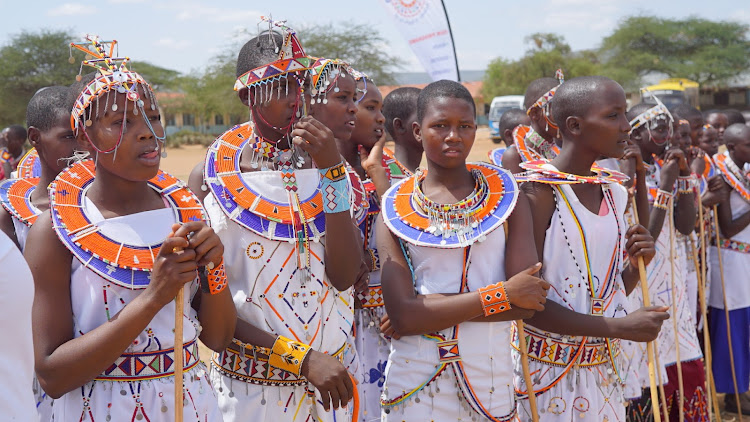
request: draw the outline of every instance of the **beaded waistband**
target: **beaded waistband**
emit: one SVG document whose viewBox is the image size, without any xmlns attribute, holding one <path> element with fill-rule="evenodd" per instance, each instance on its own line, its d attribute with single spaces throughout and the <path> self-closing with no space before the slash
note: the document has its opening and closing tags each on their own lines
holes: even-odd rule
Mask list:
<svg viewBox="0 0 750 422">
<path fill-rule="evenodd" d="M 745 253 L 750 253 L 750 243 L 747 243 L 735 240 L 722 238 L 720 241 L 720 247 L 723 249 L 727 249 L 738 252 Z"/>
<path fill-rule="evenodd" d="M 170 348 L 151 352 L 129 353 L 121 355 L 111 366 L 95 379 L 101 381 L 140 381 L 172 376 L 174 375 L 174 348 Z M 191 369 L 199 363 L 198 344 L 193 340 L 183 345 L 183 354 L 184 370 L 186 371 Z"/>
<path fill-rule="evenodd" d="M 357 293 L 357 298 L 360 302 L 363 308 L 371 308 L 380 307 L 384 305 L 382 290 L 381 286 L 370 286 L 366 292 L 362 293 Z"/>
<path fill-rule="evenodd" d="M 308 382 L 305 378 L 269 365 L 267 357 L 247 351 L 243 352 L 230 349 L 226 349 L 221 352 L 212 354 L 212 364 L 219 372 L 228 377 L 238 380 L 254 384 L 274 386 L 303 385 Z M 341 361 L 345 347 L 344 345 L 332 356 L 337 358 Z"/>
<path fill-rule="evenodd" d="M 533 329 L 527 325 L 525 331 L 527 338 L 527 351 L 530 359 L 554 366 L 565 367 L 571 364 L 584 367 L 590 367 L 610 362 L 610 356 L 607 343 L 604 339 L 597 338 L 595 342 L 586 342 L 581 349 L 580 341 L 573 340 L 567 341 L 549 337 Z M 617 356 L 620 352 L 620 339 L 612 339 L 610 343 L 613 349 L 612 357 Z M 516 350 L 520 350 L 516 340 L 518 334 L 515 324 L 512 328 L 512 347 Z"/>
</svg>

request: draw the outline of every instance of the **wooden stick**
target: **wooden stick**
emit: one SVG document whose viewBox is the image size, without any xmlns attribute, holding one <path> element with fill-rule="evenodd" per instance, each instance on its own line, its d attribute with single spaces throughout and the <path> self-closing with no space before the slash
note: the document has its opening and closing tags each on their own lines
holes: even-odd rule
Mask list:
<svg viewBox="0 0 750 422">
<path fill-rule="evenodd" d="M 523 321 L 519 319 L 516 321 L 519 340 L 519 348 L 521 352 L 521 361 L 524 379 L 527 389 L 529 404 L 533 422 L 538 422 L 539 420 L 538 410 L 529 367 L 527 346 Z"/>
<path fill-rule="evenodd" d="M 174 349 L 174 386 L 175 414 L 175 422 L 183 422 L 183 372 L 184 368 L 183 355 L 183 319 L 184 297 L 184 286 L 180 288 L 175 300 L 176 307 L 175 314 Z"/>
<path fill-rule="evenodd" d="M 742 420 L 742 415 L 740 399 L 740 393 L 738 389 L 737 379 L 735 371 L 735 364 L 733 351 L 729 311 L 728 308 L 723 267 L 718 220 L 718 205 L 713 205 L 714 217 L 714 224 L 715 236 L 718 258 L 720 273 L 720 277 L 722 289 L 724 310 L 727 327 L 727 337 L 729 352 L 731 370 L 737 408 L 739 416 L 739 420 Z"/>
<path fill-rule="evenodd" d="M 652 404 L 652 411 L 655 422 L 661 422 L 661 416 L 659 412 L 659 402 L 657 388 L 655 366 L 655 351 L 653 341 L 647 343 L 647 351 L 648 373 L 650 385 L 650 392 Z M 651 306 L 646 270 L 644 261 L 642 257 L 638 257 L 637 259 L 644 306 Z M 632 197 L 632 211 L 636 224 L 640 224 L 637 212 L 637 207 L 635 197 Z"/>
<path fill-rule="evenodd" d="M 719 419 L 718 400 L 715 393 L 715 389 L 712 383 L 712 361 L 709 331 L 707 317 L 706 288 L 705 235 L 703 222 L 704 216 L 702 203 L 699 197 L 698 202 L 698 209 L 700 245 L 701 254 L 699 255 L 694 240 L 690 238 L 693 259 L 698 281 L 698 291 L 700 311 L 703 323 L 704 361 L 705 376 L 707 399 L 708 420 L 712 420 L 712 414 L 715 410 Z"/>
<path fill-rule="evenodd" d="M 657 372 L 658 382 L 658 388 L 659 394 L 661 398 L 661 409 L 664 413 L 664 419 L 669 422 L 669 413 L 667 405 L 667 400 L 664 387 L 665 382 L 663 382 L 660 369 L 662 368 L 660 361 L 658 348 L 656 344 L 654 346 L 654 351 L 656 366 L 660 370 Z"/>
<path fill-rule="evenodd" d="M 678 329 L 677 306 L 675 292 L 675 248 L 674 239 L 675 235 L 674 231 L 674 198 L 670 198 L 670 202 L 668 216 L 669 220 L 670 262 L 670 271 L 671 275 L 670 280 L 671 284 L 672 308 L 673 313 L 672 318 L 674 333 L 674 337 L 676 356 L 676 364 L 678 380 L 678 388 L 679 398 L 678 402 L 679 408 L 679 422 L 684 422 L 684 392 L 683 377 L 680 353 L 679 336 Z"/>
</svg>

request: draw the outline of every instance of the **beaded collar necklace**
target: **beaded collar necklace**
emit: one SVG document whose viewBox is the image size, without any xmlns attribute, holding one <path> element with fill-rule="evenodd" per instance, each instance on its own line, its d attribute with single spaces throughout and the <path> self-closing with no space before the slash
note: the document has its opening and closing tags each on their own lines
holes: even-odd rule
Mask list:
<svg viewBox="0 0 750 422">
<path fill-rule="evenodd" d="M 381 213 L 386 225 L 393 233 L 406 242 L 419 246 L 446 248 L 466 247 L 478 241 L 483 241 L 488 233 L 500 226 L 505 221 L 512 211 L 518 196 L 518 188 L 515 180 L 510 172 L 488 163 L 468 163 L 467 167 L 475 178 L 475 189 L 467 198 L 455 204 L 438 204 L 425 197 L 420 187 L 426 173 L 422 171 L 393 185 L 383 196 Z"/>
<path fill-rule="evenodd" d="M 487 180 L 480 171 L 472 168 L 471 173 L 475 181 L 475 185 L 471 194 L 461 201 L 451 204 L 440 204 L 430 200 L 423 192 L 421 187 L 426 174 L 419 170 L 413 180 L 414 188 L 413 200 L 427 216 L 430 222 L 427 231 L 438 236 L 450 237 L 455 236 L 463 237 L 479 225 L 474 217 L 487 205 L 488 199 L 487 193 L 488 189 Z"/>
<path fill-rule="evenodd" d="M 524 181 L 531 181 L 549 184 L 576 184 L 580 183 L 601 184 L 616 183 L 621 184 L 630 179 L 627 175 L 613 170 L 603 168 L 596 165 L 592 166 L 591 171 L 595 175 L 591 176 L 585 176 L 562 172 L 558 170 L 546 160 L 535 160 L 537 161 L 523 162 L 519 166 L 528 172 L 516 176 L 518 179 Z"/>
<path fill-rule="evenodd" d="M 41 212 L 31 203 L 31 195 L 39 182 L 39 178 L 19 178 L 17 179 L 9 179 L 0 183 L 0 202 L 3 208 L 15 218 L 24 224 L 29 227 L 34 224 Z"/>
<path fill-rule="evenodd" d="M 95 177 L 95 162 L 89 159 L 75 163 L 59 174 L 53 183 L 49 186 L 50 208 L 54 229 L 62 242 L 81 263 L 103 278 L 123 287 L 134 289 L 144 289 L 148 286 L 155 259 L 159 252 L 163 242 L 144 246 L 127 244 L 104 234 L 96 224 L 92 223 L 84 208 L 84 202 L 87 191 Z M 195 195 L 178 179 L 160 170 L 157 175 L 148 182 L 149 186 L 160 194 L 165 201 L 169 203 L 176 221 L 183 223 L 191 221 L 205 221 L 206 217 L 203 207 Z"/>
<path fill-rule="evenodd" d="M 550 160 L 556 157 L 560 153 L 559 149 L 555 143 L 546 140 L 529 126 L 525 126 L 521 125 L 516 128 L 513 133 L 514 143 L 523 162 L 544 159 Z"/>
<path fill-rule="evenodd" d="M 714 155 L 714 160 L 725 179 L 746 201 L 750 201 L 750 181 L 731 158 L 728 152 L 724 152 L 726 153 Z"/>
<path fill-rule="evenodd" d="M 35 148 L 31 148 L 21 159 L 17 167 L 17 176 L 20 180 L 22 178 L 41 177 L 41 164 L 39 160 L 39 155 Z"/>
</svg>

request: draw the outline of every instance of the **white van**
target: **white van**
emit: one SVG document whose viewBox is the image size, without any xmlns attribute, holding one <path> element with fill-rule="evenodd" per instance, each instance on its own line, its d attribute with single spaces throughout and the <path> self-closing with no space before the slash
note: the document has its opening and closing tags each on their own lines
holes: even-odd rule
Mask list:
<svg viewBox="0 0 750 422">
<path fill-rule="evenodd" d="M 499 120 L 504 112 L 510 109 L 523 109 L 524 95 L 508 95 L 506 96 L 499 96 L 494 98 L 491 103 L 488 119 L 489 121 L 490 135 L 493 140 L 499 140 L 502 136 L 499 131 Z"/>
</svg>

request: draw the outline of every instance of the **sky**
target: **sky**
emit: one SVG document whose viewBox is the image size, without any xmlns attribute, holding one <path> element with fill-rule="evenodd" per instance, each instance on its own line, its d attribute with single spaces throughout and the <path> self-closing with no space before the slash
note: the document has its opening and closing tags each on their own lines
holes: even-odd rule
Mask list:
<svg viewBox="0 0 750 422">
<path fill-rule="evenodd" d="M 276 0 L 262 7 L 258 1 L 136 0 L 107 0 L 91 1 L 45 0 L 19 1 L 0 0 L 0 46 L 8 43 L 12 36 L 23 31 L 37 31 L 41 29 L 69 29 L 76 34 L 92 33 L 100 35 L 102 39 L 118 39 L 122 55 L 186 73 L 202 69 L 210 63 L 212 58 L 248 36 L 241 32 L 256 34 L 259 16 L 271 14 L 276 19 L 286 19 L 290 25 L 348 22 L 369 24 L 380 32 L 386 43 L 383 48 L 402 59 L 403 71 L 422 71 L 421 66 L 387 14 L 380 0 Z M 610 34 L 622 18 L 636 14 L 656 15 L 661 17 L 680 18 L 695 15 L 714 20 L 732 20 L 750 24 L 750 3 L 746 0 L 714 0 L 710 2 L 694 0 L 539 0 L 535 2 L 512 0 L 444 0 L 452 26 L 460 68 L 464 70 L 483 70 L 491 60 L 497 57 L 516 59 L 522 56 L 529 46 L 523 42 L 526 36 L 536 32 L 552 32 L 563 36 L 575 51 L 598 46 L 602 38 Z"/>
</svg>

